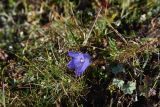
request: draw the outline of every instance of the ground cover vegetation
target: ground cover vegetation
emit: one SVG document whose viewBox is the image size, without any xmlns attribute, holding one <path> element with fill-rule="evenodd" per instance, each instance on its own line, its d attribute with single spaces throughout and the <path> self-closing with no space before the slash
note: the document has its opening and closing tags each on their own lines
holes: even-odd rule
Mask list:
<svg viewBox="0 0 160 107">
<path fill-rule="evenodd" d="M 160 107 L 160 49 L 160 0 L 1 0 L 0 3 L 0 106 L 5 107 L 88 107 Z"/>
</svg>

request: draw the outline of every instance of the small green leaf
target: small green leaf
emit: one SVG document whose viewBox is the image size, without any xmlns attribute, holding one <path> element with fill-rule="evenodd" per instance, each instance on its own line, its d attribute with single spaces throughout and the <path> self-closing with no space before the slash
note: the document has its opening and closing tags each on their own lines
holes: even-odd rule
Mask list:
<svg viewBox="0 0 160 107">
<path fill-rule="evenodd" d="M 126 84 L 125 85 L 123 80 L 115 79 L 113 79 L 113 84 L 117 86 L 118 88 L 124 92 L 124 94 L 132 94 L 133 92 L 136 88 L 136 82 L 134 82 L 130 81 Z"/>
<path fill-rule="evenodd" d="M 133 82 L 132 81 L 128 82 L 128 83 L 123 85 L 123 87 L 121 87 L 121 90 L 126 94 L 132 94 L 133 92 L 136 88 L 136 82 Z"/>
<path fill-rule="evenodd" d="M 116 85 L 120 90 L 121 88 L 122 86 L 123 88 L 124 81 L 122 80 L 117 79 L 113 79 L 113 84 Z"/>
<path fill-rule="evenodd" d="M 117 65 L 112 67 L 112 73 L 116 74 L 120 72 L 125 72 L 125 70 L 123 66 L 121 65 L 123 64 L 117 64 Z"/>
</svg>

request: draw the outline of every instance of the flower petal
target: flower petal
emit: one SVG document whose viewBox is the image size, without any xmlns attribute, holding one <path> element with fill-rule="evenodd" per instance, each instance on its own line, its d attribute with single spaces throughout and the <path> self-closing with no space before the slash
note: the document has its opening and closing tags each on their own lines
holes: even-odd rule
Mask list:
<svg viewBox="0 0 160 107">
<path fill-rule="evenodd" d="M 67 65 L 69 69 L 74 69 L 75 71 L 76 76 L 81 76 L 85 70 L 90 64 L 90 62 L 91 56 L 89 54 L 85 53 L 85 54 L 77 52 L 69 51 L 68 54 L 71 58 L 72 56 L 72 60 L 67 64 L 69 65 Z"/>
<path fill-rule="evenodd" d="M 87 53 L 83 54 L 83 55 L 86 61 L 87 59 L 90 60 L 91 58 L 92 57 L 88 54 Z"/>
<path fill-rule="evenodd" d="M 71 69 L 75 69 L 75 65 L 72 59 L 67 65 L 68 68 Z"/>
<path fill-rule="evenodd" d="M 73 60 L 75 67 L 75 69 L 77 69 L 81 67 L 82 67 L 84 62 L 80 62 L 80 59 L 76 58 L 73 59 Z"/>
<path fill-rule="evenodd" d="M 70 57 L 74 57 L 74 58 L 78 57 L 79 53 L 77 52 L 69 51 L 68 54 Z"/>
<path fill-rule="evenodd" d="M 76 76 L 79 76 L 83 74 L 83 73 L 90 64 L 90 63 L 89 59 L 86 59 L 82 66 L 79 67 L 75 69 Z"/>
</svg>

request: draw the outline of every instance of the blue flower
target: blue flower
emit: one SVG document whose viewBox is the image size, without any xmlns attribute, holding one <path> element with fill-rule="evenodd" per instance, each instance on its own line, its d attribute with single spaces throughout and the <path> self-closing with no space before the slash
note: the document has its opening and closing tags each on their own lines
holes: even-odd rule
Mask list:
<svg viewBox="0 0 160 107">
<path fill-rule="evenodd" d="M 67 67 L 70 69 L 74 69 L 75 71 L 76 76 L 81 76 L 85 70 L 91 63 L 90 61 L 91 59 L 90 55 L 86 53 L 85 54 L 77 52 L 69 51 L 68 54 L 71 58 L 72 56 L 72 60 L 68 63 Z"/>
</svg>

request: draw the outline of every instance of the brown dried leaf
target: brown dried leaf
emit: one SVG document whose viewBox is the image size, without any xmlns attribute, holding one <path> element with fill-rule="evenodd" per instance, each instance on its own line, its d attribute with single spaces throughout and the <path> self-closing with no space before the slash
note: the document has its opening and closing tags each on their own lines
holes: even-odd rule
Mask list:
<svg viewBox="0 0 160 107">
<path fill-rule="evenodd" d="M 6 60 L 8 58 L 8 54 L 7 53 L 6 54 L 4 50 L 0 49 L 0 60 Z"/>
</svg>

